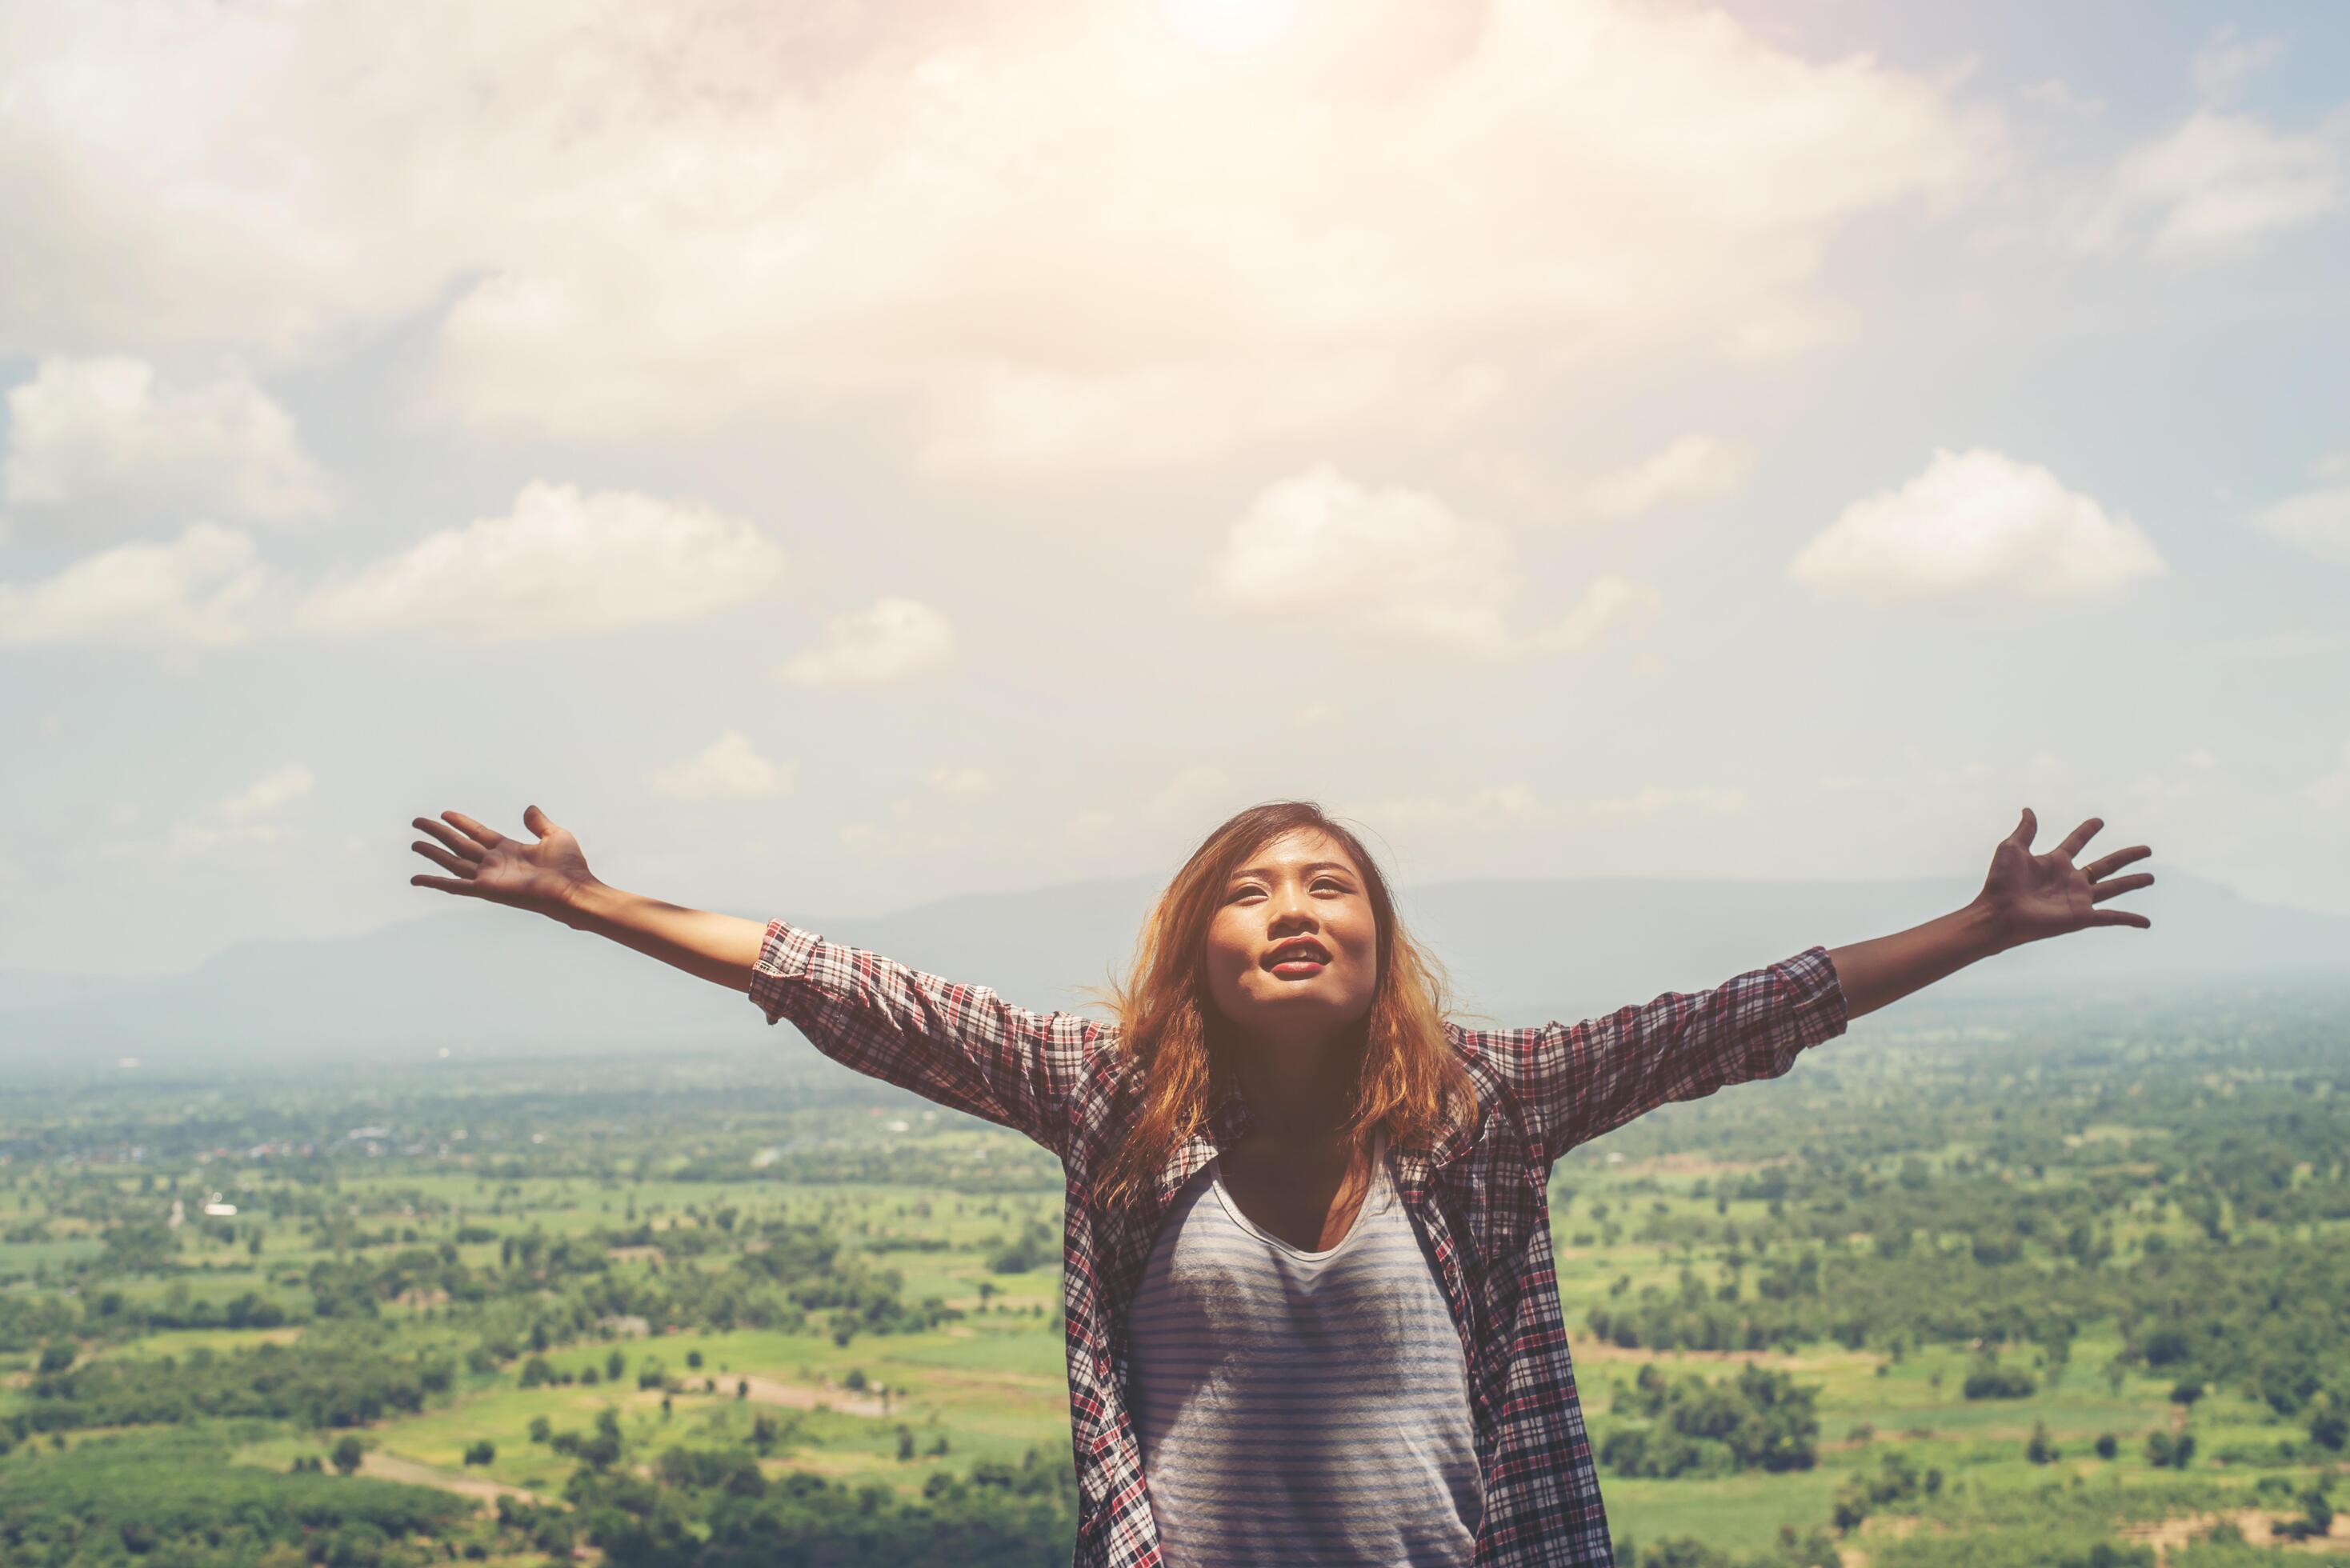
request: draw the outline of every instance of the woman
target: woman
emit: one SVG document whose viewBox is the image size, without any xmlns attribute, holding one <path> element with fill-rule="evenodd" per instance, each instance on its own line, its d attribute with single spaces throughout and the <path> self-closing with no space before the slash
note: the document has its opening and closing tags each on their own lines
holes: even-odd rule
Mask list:
<svg viewBox="0 0 2350 1568">
<path fill-rule="evenodd" d="M 453 875 L 412 883 L 545 913 L 737 990 L 841 1063 L 1026 1134 L 1062 1158 L 1066 1175 L 1064 1290 L 1074 1452 L 1080 1486 L 1077 1564 L 1608 1564 L 1612 1550 L 1565 1340 L 1545 1208 L 1546 1174 L 1561 1154 L 1660 1105 L 1788 1071 L 1797 1054 L 1870 1012 L 1988 954 L 2087 927 L 2151 923 L 2097 903 L 2154 879 L 2108 874 L 2151 853 L 2142 845 L 2074 867 L 2098 818 L 2038 856 L 2031 811 L 1996 848 L 1982 891 L 1965 908 L 1896 935 L 1797 954 L 1694 994 L 1672 992 L 1575 1025 L 1471 1032 L 1447 1020 L 1437 971 L 1403 930 L 1384 877 L 1357 838 L 1307 802 L 1275 802 L 1236 814 L 1193 852 L 1145 922 L 1129 981 L 1109 994 L 1116 1023 L 1033 1012 L 790 925 L 682 909 L 610 888 L 591 875 L 574 836 L 530 806 L 527 844 L 450 811 L 413 847 Z"/>
</svg>

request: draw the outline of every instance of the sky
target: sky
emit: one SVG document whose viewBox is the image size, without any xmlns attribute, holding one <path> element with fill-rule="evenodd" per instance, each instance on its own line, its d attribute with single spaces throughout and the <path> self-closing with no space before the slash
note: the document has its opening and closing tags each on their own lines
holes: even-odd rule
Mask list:
<svg viewBox="0 0 2350 1568">
<path fill-rule="evenodd" d="M 969 0 L 57 5 L 0 0 L 0 890 L 7 969 L 163 974 L 249 938 L 347 937 L 441 909 L 409 820 L 453 808 L 512 834 L 533 802 L 574 833 L 605 881 L 685 904 L 814 924 L 963 892 L 1172 870 L 1219 820 L 1261 799 L 1305 796 L 1362 826 L 1395 877 L 1974 877 L 2028 805 L 2048 846 L 2089 815 L 2106 823 L 2083 857 L 2146 843 L 2158 883 L 2126 901 L 2158 923 L 2166 867 L 2312 910 L 2350 907 L 2350 7 L 2324 4 L 1898 6 L 1842 0 Z"/>
</svg>

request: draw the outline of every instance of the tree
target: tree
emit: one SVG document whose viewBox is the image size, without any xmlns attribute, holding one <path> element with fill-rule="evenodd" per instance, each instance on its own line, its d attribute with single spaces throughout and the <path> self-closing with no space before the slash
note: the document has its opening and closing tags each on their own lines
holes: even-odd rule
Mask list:
<svg viewBox="0 0 2350 1568">
<path fill-rule="evenodd" d="M 2322 1479 L 2300 1495 L 2305 1512 L 2298 1519 L 2272 1519 L 2271 1525 L 2272 1535 L 2298 1542 L 2329 1536 L 2334 1511 L 2326 1490 L 2328 1481 Z"/>
<path fill-rule="evenodd" d="M 364 1459 L 364 1448 L 359 1438 L 352 1435 L 346 1435 L 336 1443 L 330 1454 L 331 1462 L 338 1472 L 346 1476 L 355 1473 L 360 1467 Z"/>
<path fill-rule="evenodd" d="M 2111 1459 L 2116 1457 L 2119 1443 L 2115 1434 L 2107 1432 L 2099 1435 L 2095 1440 L 2095 1448 L 2099 1459 Z"/>
<path fill-rule="evenodd" d="M 2030 1396 L 2036 1390 L 2036 1379 L 2030 1373 L 2018 1368 L 2002 1367 L 1987 1356 L 1968 1374 L 1961 1391 L 1967 1399 L 1995 1398 L 2017 1398 Z"/>
<path fill-rule="evenodd" d="M 490 1440 L 481 1439 L 467 1447 L 463 1456 L 463 1464 L 468 1467 L 478 1466 L 487 1467 L 494 1462 L 495 1455 L 494 1446 Z"/>
<path fill-rule="evenodd" d="M 2053 1444 L 2044 1421 L 2035 1421 L 2025 1452 L 2027 1459 L 2035 1465 L 2051 1463 L 2060 1456 L 2060 1451 Z"/>
<path fill-rule="evenodd" d="M 2328 1449 L 2340 1452 L 2350 1440 L 2350 1416 L 2328 1398 L 2322 1397 L 2311 1414 L 2308 1430 L 2313 1441 Z"/>
</svg>

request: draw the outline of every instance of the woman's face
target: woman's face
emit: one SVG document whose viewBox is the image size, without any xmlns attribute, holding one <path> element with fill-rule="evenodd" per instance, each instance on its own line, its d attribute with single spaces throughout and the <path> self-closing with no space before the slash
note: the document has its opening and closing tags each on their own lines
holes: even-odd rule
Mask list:
<svg viewBox="0 0 2350 1568">
<path fill-rule="evenodd" d="M 1268 1044 L 1319 1044 L 1334 1032 L 1367 1015 L 1378 981 L 1376 917 L 1364 877 L 1345 847 L 1316 829 L 1298 829 L 1276 838 L 1243 862 L 1228 879 L 1207 934 L 1207 963 L 1212 1001 L 1226 1019 L 1247 1035 Z M 1275 965 L 1284 945 L 1300 938 L 1319 948 L 1321 959 Z"/>
</svg>

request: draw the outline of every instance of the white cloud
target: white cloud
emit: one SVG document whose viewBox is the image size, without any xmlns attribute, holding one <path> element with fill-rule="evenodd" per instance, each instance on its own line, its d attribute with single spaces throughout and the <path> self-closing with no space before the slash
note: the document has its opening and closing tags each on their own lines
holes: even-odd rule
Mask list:
<svg viewBox="0 0 2350 1568">
<path fill-rule="evenodd" d="M 2192 63 L 2199 107 L 2174 129 L 2131 150 L 2116 164 L 2104 192 L 2074 230 L 2073 242 L 2083 250 L 2143 246 L 2157 254 L 2196 259 L 2245 254 L 2277 235 L 2327 217 L 2343 204 L 2345 157 L 2350 157 L 2350 104 L 2304 131 L 2284 131 L 2262 118 L 2229 108 L 2249 78 L 2282 57 L 2285 44 L 2279 38 L 2241 39 L 2231 24 L 2218 30 Z"/>
<path fill-rule="evenodd" d="M 943 767 L 931 770 L 927 777 L 931 788 L 940 794 L 959 796 L 976 796 L 992 793 L 995 786 L 993 776 L 985 770 L 973 767 Z"/>
<path fill-rule="evenodd" d="M 1878 493 L 1851 504 L 1801 552 L 1789 569 L 1791 578 L 1825 594 L 1884 605 L 1934 598 L 2035 602 L 2080 600 L 2115 594 L 2135 579 L 2168 570 L 2152 545 L 2130 519 L 2110 515 L 2091 497 L 2068 490 L 2047 470 L 1981 448 L 1960 453 L 1939 450 L 1923 472 L 1898 490 Z"/>
<path fill-rule="evenodd" d="M 759 756 L 744 734 L 730 730 L 701 753 L 671 765 L 646 771 L 646 783 L 657 795 L 689 800 L 768 798 L 782 794 L 789 785 L 790 770 Z"/>
<path fill-rule="evenodd" d="M 2101 115 L 2106 106 L 2104 101 L 2079 93 L 2061 78 L 2050 78 L 2026 87 L 2021 91 L 2027 100 L 2066 119 L 2084 121 L 2093 119 Z"/>
<path fill-rule="evenodd" d="M 2282 132 L 2258 117 L 2204 107 L 2170 132 L 2126 154 L 2115 171 L 2106 199 L 2080 229 L 2075 241 L 2087 249 L 2142 244 L 2156 254 L 2185 258 L 2243 254 L 2272 237 L 2327 217 L 2343 204 L 2345 144 L 2350 144 L 2350 109 L 2339 110 L 2312 131 Z"/>
<path fill-rule="evenodd" d="M 281 766 L 195 815 L 172 826 L 163 846 L 173 858 L 200 854 L 227 844 L 273 843 L 285 836 L 285 827 L 276 815 L 284 806 L 310 793 L 316 782 L 312 770 L 298 762 Z"/>
<path fill-rule="evenodd" d="M 2296 790 L 2294 794 L 2301 800 L 2314 807 L 2329 811 L 2337 811 L 2350 806 L 2350 739 L 2338 744 L 2331 769 Z"/>
<path fill-rule="evenodd" d="M 702 507 L 620 492 L 582 493 L 575 486 L 534 483 L 522 489 L 509 515 L 434 533 L 410 548 L 302 590 L 286 574 L 260 561 L 249 535 L 208 522 L 191 524 L 174 542 L 120 545 L 74 563 L 47 581 L 25 587 L 0 584 L 0 645 L 74 642 L 226 648 L 262 636 L 346 637 L 405 629 L 424 629 L 466 644 L 582 635 L 698 618 L 770 594 L 782 581 L 784 553 L 748 523 Z"/>
<path fill-rule="evenodd" d="M 1604 517 L 1630 517 L 1676 501 L 1718 498 L 1734 493 L 1752 467 L 1755 453 L 1751 444 L 1691 434 L 1679 439 L 1644 460 L 1591 484 L 1585 499 L 1587 509 Z"/>
<path fill-rule="evenodd" d="M 943 476 L 1017 478 L 1170 465 L 1218 457 L 1232 450 L 1347 427 L 1429 439 L 1458 429 L 1497 400 L 1506 387 L 1503 371 L 1484 362 L 1432 371 L 1398 354 L 1326 349 L 1300 362 L 1274 368 L 1254 364 L 1163 364 L 1078 372 L 993 365 L 941 378 L 928 394 L 927 433 L 916 457 L 924 471 Z"/>
<path fill-rule="evenodd" d="M 219 511 L 265 518 L 289 517 L 323 510 L 328 502 L 324 478 L 303 450 L 286 410 L 240 373 L 182 388 L 167 383 L 145 360 L 124 356 L 44 358 L 32 379 L 10 389 L 4 498 L 21 515 L 26 508 L 62 510 L 80 522 L 171 508 L 182 514 Z"/>
<path fill-rule="evenodd" d="M 1263 612 L 1315 632 L 1336 625 L 1365 644 L 1428 649 L 1474 658 L 1504 659 L 1589 647 L 1613 625 L 1654 609 L 1659 601 L 1652 589 L 1613 576 L 1595 579 L 1563 619 L 1530 635 L 1512 632 L 1506 621 L 1520 574 L 1508 538 L 1496 527 L 1461 516 L 1430 494 L 1398 488 L 1373 490 L 1357 484 L 1326 462 L 1266 487 L 1232 527 L 1225 548 L 1211 565 L 1206 593 L 1211 602 L 1234 614 Z"/>
<path fill-rule="evenodd" d="M 2251 525 L 2325 561 L 2350 566 L 2350 482 L 2305 491 L 2266 508 L 2251 517 Z M 2341 457 L 2320 465 L 2320 475 L 2350 480 Z"/>
<path fill-rule="evenodd" d="M 706 507 L 627 492 L 583 492 L 575 485 L 535 482 L 523 487 L 508 514 L 433 533 L 408 549 L 328 580 L 307 594 L 292 617 L 295 630 L 339 637 L 403 628 L 425 629 L 467 644 L 576 636 L 701 618 L 770 595 L 783 582 L 785 554 L 751 523 Z"/>
<path fill-rule="evenodd" d="M 2175 656 L 2178 662 L 2256 659 L 2304 659 L 2350 647 L 2350 629 L 2321 631 L 2284 630 L 2227 642 L 2202 645 L 2181 651 Z"/>
<path fill-rule="evenodd" d="M 842 615 L 829 619 L 817 647 L 793 657 L 777 672 L 782 679 L 796 684 L 824 686 L 882 684 L 902 680 L 942 667 L 952 655 L 953 637 L 951 624 L 941 613 L 916 600 L 887 597 L 865 610 Z"/>
<path fill-rule="evenodd" d="M 1064 841 L 1079 854 L 1097 860 L 1108 859 L 1127 866 L 1179 864 L 1215 826 L 1245 805 L 1239 780 L 1215 764 L 1194 763 L 1171 769 L 1144 794 L 1111 806 L 1088 807 L 1071 811 L 1065 819 Z"/>
<path fill-rule="evenodd" d="M 316 780 L 310 769 L 298 763 L 289 763 L 262 777 L 245 789 L 218 803 L 216 809 L 223 817 L 233 822 L 247 822 L 263 815 L 294 799 L 309 793 Z"/>
<path fill-rule="evenodd" d="M 1749 810 L 1752 803 L 1745 791 L 1700 786 L 1682 788 L 1649 786 L 1624 795 L 1571 799 L 1561 803 L 1565 813 L 1596 820 L 1669 817 L 1691 814 L 1713 815 L 1739 815 Z"/>
<path fill-rule="evenodd" d="M 2240 38 L 2232 24 L 2220 27 L 2193 61 L 2193 73 L 2198 95 L 2208 103 L 2220 104 L 2232 99 L 2250 77 L 2277 61 L 2284 54 L 2284 40 L 2275 36 L 2249 40 Z"/>
<path fill-rule="evenodd" d="M 1461 798 L 1420 796 L 1381 798 L 1348 814 L 1381 834 L 1447 835 L 1493 830 L 1526 822 L 1538 814 L 1537 796 L 1523 784 L 1513 783 L 1480 788 Z"/>
<path fill-rule="evenodd" d="M 1338 428 L 1438 429 L 1526 369 L 1637 342 L 1783 349 L 1834 324 L 1813 291 L 1825 251 L 1846 221 L 1915 200 L 1944 204 L 1975 188 L 2003 155 L 1995 119 L 1953 106 L 1950 87 L 1859 54 L 1819 63 L 1773 47 L 1722 11 L 1606 1 L 1498 0 L 1436 27 L 1424 0 L 1307 7 L 1278 47 L 1237 62 L 1182 47 L 1152 6 L 779 7 L 360 0 L 333 6 L 44 7 L 12 16 L 0 353 L 224 343 L 282 354 L 315 353 L 364 327 L 439 308 L 431 406 L 478 431 L 647 441 L 749 409 L 879 395 L 908 405 L 926 465 L 1021 472 L 1184 459 Z"/>
<path fill-rule="evenodd" d="M 253 540 L 244 533 L 207 522 L 192 524 L 169 544 L 128 544 L 85 557 L 42 582 L 22 587 L 0 583 L 0 645 L 101 643 L 151 647 L 182 645 L 220 648 L 244 642 L 278 589 L 274 573 L 258 560 Z"/>
<path fill-rule="evenodd" d="M 1684 787 L 1648 786 L 1626 794 L 1601 796 L 1543 796 L 1521 782 L 1478 787 L 1460 796 L 1397 796 L 1374 801 L 1349 814 L 1382 833 L 1447 837 L 1536 826 L 1574 828 L 1668 818 L 1721 817 L 1744 815 L 1754 805 L 1745 791 L 1701 786 Z"/>
</svg>

